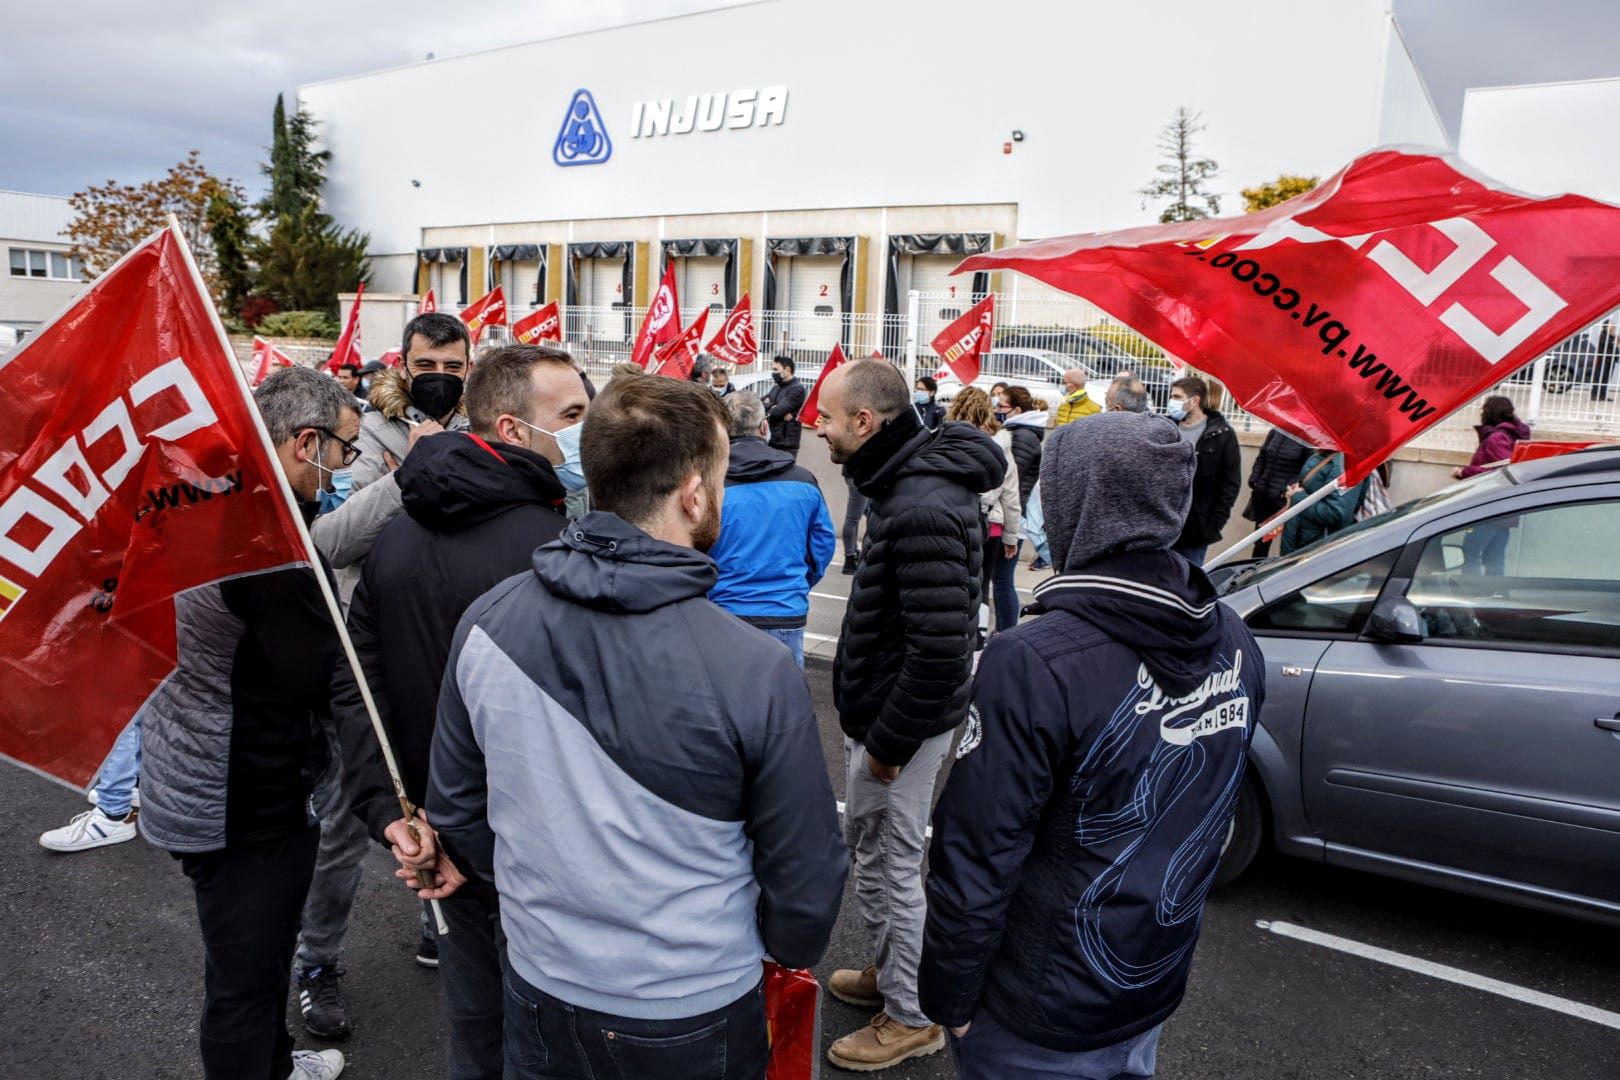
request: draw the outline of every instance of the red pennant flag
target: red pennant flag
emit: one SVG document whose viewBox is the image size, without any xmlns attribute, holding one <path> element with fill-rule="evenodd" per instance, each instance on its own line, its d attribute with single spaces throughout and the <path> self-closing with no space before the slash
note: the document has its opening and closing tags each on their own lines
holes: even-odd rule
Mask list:
<svg viewBox="0 0 1620 1080">
<path fill-rule="evenodd" d="M 1338 448 L 1346 454 L 1346 485 L 1358 482 L 1395 450 L 1620 302 L 1620 208 L 1579 196 L 1533 197 L 1501 188 L 1447 155 L 1380 150 L 1365 154 L 1311 192 L 1254 215 L 1052 239 L 971 257 L 956 272 L 1014 269 L 1089 300 L 1182 360 L 1221 379 L 1246 408 L 1313 446 Z"/>
<path fill-rule="evenodd" d="M 326 370 L 335 373 L 339 367 L 346 363 L 359 367 L 363 365 L 361 351 L 359 317 L 365 284 L 361 282 L 357 287 L 356 295 L 344 328 L 326 364 Z"/>
<path fill-rule="evenodd" d="M 118 261 L 67 311 L 0 362 L 0 399 L 8 403 L 7 423 L 0 425 L 0 653 L 6 669 L 0 701 L 0 755 L 77 787 L 86 784 L 127 722 L 176 667 L 176 596 L 222 578 L 308 562 L 302 534 L 247 384 L 178 233 L 165 229 Z"/>
<path fill-rule="evenodd" d="M 759 350 L 755 337 L 749 296 L 745 293 L 715 335 L 705 347 L 706 351 L 724 362 L 739 366 L 751 365 L 757 358 Z"/>
<path fill-rule="evenodd" d="M 983 356 L 990 351 L 993 339 L 994 294 L 988 296 L 955 320 L 932 340 L 931 346 L 943 359 L 950 370 L 965 386 L 972 385 L 979 376 Z"/>
<path fill-rule="evenodd" d="M 433 289 L 431 288 L 420 298 L 417 310 L 417 314 L 424 314 L 438 311 Z"/>
<path fill-rule="evenodd" d="M 252 362 L 255 368 L 252 384 L 255 388 L 269 375 L 274 367 L 291 367 L 294 362 L 274 345 L 256 334 L 252 340 Z"/>
<path fill-rule="evenodd" d="M 875 348 L 870 358 L 878 360 L 886 360 L 887 358 L 881 350 Z"/>
<path fill-rule="evenodd" d="M 377 359 L 379 363 L 386 367 L 394 367 L 398 366 L 402 359 L 402 354 L 400 348 L 396 347 L 383 352 Z"/>
<path fill-rule="evenodd" d="M 483 329 L 489 326 L 507 326 L 506 302 L 502 285 L 497 285 L 493 290 L 476 300 L 460 313 L 460 317 L 467 327 L 474 346 L 479 342 Z"/>
<path fill-rule="evenodd" d="M 666 344 L 678 338 L 681 333 L 680 317 L 673 262 L 667 264 L 658 289 L 654 296 L 635 341 L 630 360 L 646 369 L 657 346 Z"/>
<path fill-rule="evenodd" d="M 683 379 L 690 377 L 700 350 L 699 345 L 705 328 L 708 312 L 706 308 L 694 323 L 673 340 L 655 351 L 653 363 L 647 369 L 649 374 L 657 374 Z"/>
<path fill-rule="evenodd" d="M 562 338 L 560 308 L 557 301 L 552 301 L 530 315 L 516 322 L 511 327 L 514 339 L 522 344 L 533 344 L 539 341 L 549 340 L 561 342 Z"/>
<path fill-rule="evenodd" d="M 846 362 L 847 358 L 843 352 L 840 344 L 835 343 L 833 350 L 806 399 L 799 416 L 800 423 L 805 427 L 814 428 L 819 418 L 819 409 L 818 404 L 820 390 L 828 375 Z"/>
</svg>

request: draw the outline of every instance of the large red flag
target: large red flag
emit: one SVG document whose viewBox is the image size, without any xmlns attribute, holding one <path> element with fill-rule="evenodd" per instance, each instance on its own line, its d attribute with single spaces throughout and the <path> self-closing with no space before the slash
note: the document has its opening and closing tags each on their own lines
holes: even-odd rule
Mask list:
<svg viewBox="0 0 1620 1080">
<path fill-rule="evenodd" d="M 8 419 L 0 428 L 0 664 L 5 668 L 0 703 L 0 755 L 73 785 L 86 784 L 125 725 L 176 665 L 175 596 L 214 580 L 307 562 L 301 535 L 244 377 L 176 232 L 164 230 L 123 257 L 66 312 L 0 361 L 0 400 L 7 401 Z"/>
<path fill-rule="evenodd" d="M 271 343 L 256 335 L 252 338 L 252 361 L 255 369 L 251 384 L 256 387 L 269 375 L 274 367 L 291 367 L 294 362 L 284 353 Z"/>
<path fill-rule="evenodd" d="M 749 296 L 745 293 L 712 339 L 705 346 L 707 352 L 725 362 L 739 366 L 751 365 L 757 358 L 759 350 L 755 337 Z"/>
<path fill-rule="evenodd" d="M 507 326 L 507 313 L 503 287 L 497 284 L 493 290 L 476 300 L 460 313 L 460 317 L 467 327 L 473 344 L 478 344 L 483 330 L 488 326 Z"/>
<path fill-rule="evenodd" d="M 365 284 L 361 282 L 358 286 L 350 313 L 343 330 L 326 365 L 327 370 L 334 372 L 344 364 L 351 364 L 358 368 L 364 364 L 361 352 L 359 317 Z"/>
<path fill-rule="evenodd" d="M 559 303 L 554 300 L 528 316 L 515 322 L 511 328 L 514 339 L 522 344 L 532 344 L 543 340 L 562 341 L 562 335 Z"/>
<path fill-rule="evenodd" d="M 656 347 L 671 342 L 680 336 L 681 331 L 679 307 L 674 274 L 674 263 L 667 264 L 658 289 L 651 302 L 633 347 L 631 361 L 644 368 L 648 366 Z"/>
<path fill-rule="evenodd" d="M 1620 208 L 1579 196 L 1535 197 L 1500 188 L 1449 156 L 1384 149 L 1365 154 L 1311 192 L 1256 215 L 1052 239 L 967 258 L 956 272 L 1014 269 L 1089 300 L 1171 353 L 1220 378 L 1246 408 L 1312 445 L 1345 451 L 1347 484 L 1358 482 L 1395 449 L 1620 302 Z"/>
<path fill-rule="evenodd" d="M 420 299 L 417 309 L 417 314 L 436 313 L 437 309 L 434 291 L 431 287 Z"/>
<path fill-rule="evenodd" d="M 805 427 L 815 428 L 819 417 L 819 393 L 828 375 L 846 362 L 847 358 L 839 343 L 835 343 L 832 352 L 807 397 L 799 415 L 799 421 Z"/>
<path fill-rule="evenodd" d="M 690 378 L 700 351 L 699 343 L 705 330 L 708 312 L 705 308 L 694 323 L 673 340 L 655 351 L 652 365 L 647 369 L 649 373 L 684 379 Z"/>
<path fill-rule="evenodd" d="M 994 294 L 988 296 L 955 320 L 932 340 L 931 346 L 943 359 L 947 366 L 965 386 L 973 384 L 980 374 L 982 358 L 992 348 L 994 315 Z"/>
</svg>

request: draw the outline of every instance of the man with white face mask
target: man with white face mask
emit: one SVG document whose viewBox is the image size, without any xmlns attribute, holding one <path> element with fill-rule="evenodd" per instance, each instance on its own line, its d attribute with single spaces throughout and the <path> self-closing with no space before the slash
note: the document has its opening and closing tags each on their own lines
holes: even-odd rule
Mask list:
<svg viewBox="0 0 1620 1080">
<path fill-rule="evenodd" d="M 396 474 L 404 511 L 383 529 L 367 558 L 348 613 L 351 634 L 393 745 L 412 805 L 423 803 L 440 684 L 457 621 L 470 603 L 499 582 L 529 567 L 535 548 L 557 537 L 566 522 L 560 510 L 567 492 L 583 486 L 578 439 L 589 399 L 567 353 L 554 347 L 513 345 L 485 353 L 468 378 L 465 399 L 471 430 L 438 433 L 421 441 Z M 452 932 L 439 939 L 438 954 L 449 1021 L 451 1078 L 500 1077 L 502 1017 L 498 914 L 493 890 L 468 887 L 443 904 Z M 416 854 L 352 675 L 345 668 L 334 683 L 334 712 L 340 726 L 353 807 L 376 840 Z M 424 822 L 418 826 L 430 846 L 432 833 Z"/>
</svg>

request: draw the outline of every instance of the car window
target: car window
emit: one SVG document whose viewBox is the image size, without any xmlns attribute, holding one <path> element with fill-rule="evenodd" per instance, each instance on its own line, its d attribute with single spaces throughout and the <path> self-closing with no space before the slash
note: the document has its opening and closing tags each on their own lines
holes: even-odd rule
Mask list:
<svg viewBox="0 0 1620 1080">
<path fill-rule="evenodd" d="M 1249 625 L 1254 630 L 1351 634 L 1359 633 L 1377 598 L 1398 554 L 1398 549 L 1383 553 L 1305 586 L 1263 609 L 1250 618 Z"/>
<path fill-rule="evenodd" d="M 1571 504 L 1497 516 L 1432 537 L 1424 547 L 1406 595 L 1422 616 L 1430 639 L 1588 648 L 1620 649 L 1620 507 L 1620 500 Z"/>
</svg>

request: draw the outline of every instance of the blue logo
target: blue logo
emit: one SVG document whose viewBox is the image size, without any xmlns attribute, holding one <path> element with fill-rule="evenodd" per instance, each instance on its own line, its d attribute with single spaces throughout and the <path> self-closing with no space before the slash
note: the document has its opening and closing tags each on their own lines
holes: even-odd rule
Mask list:
<svg viewBox="0 0 1620 1080">
<path fill-rule="evenodd" d="M 588 90 L 580 89 L 575 92 L 553 148 L 553 160 L 560 166 L 590 165 L 604 163 L 611 157 L 612 145 L 596 103 Z"/>
</svg>

